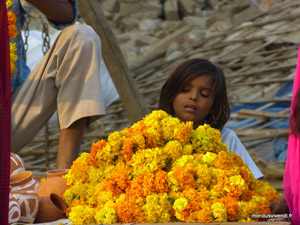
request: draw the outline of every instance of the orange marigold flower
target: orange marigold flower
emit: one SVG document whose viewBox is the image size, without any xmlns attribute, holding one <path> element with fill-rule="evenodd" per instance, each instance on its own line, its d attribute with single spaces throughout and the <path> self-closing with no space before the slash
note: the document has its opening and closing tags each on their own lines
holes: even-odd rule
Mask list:
<svg viewBox="0 0 300 225">
<path fill-rule="evenodd" d="M 165 193 L 169 192 L 169 188 L 167 183 L 168 173 L 166 171 L 160 170 L 155 174 L 155 179 L 154 183 L 155 191 L 158 193 L 162 193 L 166 192 Z"/>
<path fill-rule="evenodd" d="M 121 223 L 145 223 L 145 218 L 142 211 L 142 207 L 137 207 L 134 203 L 126 202 L 120 202 L 115 205 L 115 209 L 117 213 L 117 215 Z"/>
<path fill-rule="evenodd" d="M 105 147 L 107 143 L 106 141 L 102 139 L 102 140 L 97 141 L 96 143 L 92 143 L 90 153 L 87 157 L 87 163 L 92 166 L 97 167 L 98 167 L 98 161 L 97 156 L 96 156 L 99 151 L 102 151 L 103 147 Z"/>
<path fill-rule="evenodd" d="M 129 185 L 130 181 L 130 176 L 124 171 L 116 170 L 112 175 L 112 177 L 116 182 L 118 186 L 119 188 L 120 186 L 120 189 L 124 191 Z"/>
<path fill-rule="evenodd" d="M 113 196 L 117 196 L 123 193 L 123 191 L 118 185 L 116 180 L 115 179 L 107 178 L 106 178 L 104 179 L 105 183 L 105 190 L 108 191 L 112 192 Z"/>
<path fill-rule="evenodd" d="M 155 191 L 154 182 L 155 178 L 154 174 L 150 173 L 146 173 L 143 177 L 143 194 L 145 197 L 149 195 L 153 192 Z"/>
<path fill-rule="evenodd" d="M 196 187 L 196 183 L 194 177 L 194 175 L 190 172 L 185 169 L 185 168 L 179 167 L 177 167 L 173 168 L 173 170 L 175 179 L 179 180 L 180 188 L 183 190 L 191 188 L 195 188 Z"/>
<path fill-rule="evenodd" d="M 224 204 L 227 209 L 227 217 L 228 221 L 237 221 L 238 217 L 238 206 L 239 198 L 233 197 L 228 197 L 230 196 L 222 198 L 221 199 L 217 199 L 216 202 L 220 202 L 220 203 Z"/>
<path fill-rule="evenodd" d="M 193 212 L 194 213 L 191 213 L 190 217 L 189 217 L 187 222 L 192 222 L 205 223 L 209 223 L 213 222 L 213 219 L 211 215 L 213 213 L 209 210 L 203 209 L 202 210 Z"/>
<path fill-rule="evenodd" d="M 15 25 L 9 25 L 9 37 L 12 39 L 16 38 L 18 34 L 17 29 Z"/>
<path fill-rule="evenodd" d="M 179 124 L 177 128 L 175 129 L 174 134 L 174 139 L 181 143 L 182 145 L 186 145 L 190 140 L 190 138 L 194 130 L 193 129 L 193 123 L 190 121 L 187 122 Z"/>
<path fill-rule="evenodd" d="M 222 152 L 219 152 L 217 159 L 216 159 L 214 164 L 216 168 L 224 170 L 225 169 L 230 169 L 231 165 L 232 165 L 233 161 L 229 155 L 224 151 L 220 151 Z"/>
<path fill-rule="evenodd" d="M 142 187 L 143 181 L 143 177 L 141 176 L 137 176 L 131 181 L 127 189 L 126 190 L 126 198 L 129 199 L 135 199 L 143 196 L 143 185 Z"/>
<path fill-rule="evenodd" d="M 8 11 L 7 12 L 8 24 L 11 25 L 15 25 L 15 24 L 17 20 L 17 18 L 14 12 L 10 10 Z"/>
<path fill-rule="evenodd" d="M 121 153 L 124 157 L 126 161 L 127 162 L 131 161 L 131 160 L 133 153 L 133 143 L 131 139 L 130 138 L 126 138 L 123 143 L 123 151 L 122 149 Z"/>
<path fill-rule="evenodd" d="M 13 62 L 11 60 L 10 65 L 11 73 L 13 73 L 14 72 L 16 68 Z"/>
</svg>

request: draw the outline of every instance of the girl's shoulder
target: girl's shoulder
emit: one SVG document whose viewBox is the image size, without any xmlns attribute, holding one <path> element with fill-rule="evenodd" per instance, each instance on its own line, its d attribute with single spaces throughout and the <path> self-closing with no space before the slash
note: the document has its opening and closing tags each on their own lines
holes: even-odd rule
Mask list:
<svg viewBox="0 0 300 225">
<path fill-rule="evenodd" d="M 237 136 L 235 132 L 231 129 L 226 127 L 225 127 L 221 130 L 221 134 L 224 139 L 224 137 L 228 137 L 233 136 L 231 137 Z"/>
</svg>

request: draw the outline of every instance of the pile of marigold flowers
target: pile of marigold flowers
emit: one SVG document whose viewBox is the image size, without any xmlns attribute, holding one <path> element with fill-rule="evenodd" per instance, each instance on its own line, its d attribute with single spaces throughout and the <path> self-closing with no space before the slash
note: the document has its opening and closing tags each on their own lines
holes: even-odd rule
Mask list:
<svg viewBox="0 0 300 225">
<path fill-rule="evenodd" d="M 92 144 L 90 153 L 83 153 L 74 162 L 69 172 L 66 176 L 69 187 L 64 194 L 64 198 L 68 206 L 67 215 L 72 224 L 101 224 L 124 223 L 162 223 L 183 221 L 184 222 L 200 222 L 204 223 L 234 221 L 256 221 L 257 219 L 251 218 L 251 214 L 270 214 L 269 202 L 279 199 L 279 194 L 269 183 L 257 180 L 239 156 L 227 150 L 227 145 L 222 143 L 222 137 L 219 130 L 212 128 L 206 124 L 194 130 L 192 122 L 182 122 L 161 110 L 153 112 L 134 125 L 119 132 L 114 132 L 109 135 L 107 140 L 101 140 Z"/>
</svg>

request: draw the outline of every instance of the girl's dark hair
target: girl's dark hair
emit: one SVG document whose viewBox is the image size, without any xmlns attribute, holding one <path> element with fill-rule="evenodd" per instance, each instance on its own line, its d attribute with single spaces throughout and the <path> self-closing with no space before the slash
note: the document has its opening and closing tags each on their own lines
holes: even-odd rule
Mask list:
<svg viewBox="0 0 300 225">
<path fill-rule="evenodd" d="M 292 134 L 299 136 L 300 136 L 300 88 L 296 93 L 296 95 L 293 104 L 293 115 L 292 113 L 290 123 Z"/>
<path fill-rule="evenodd" d="M 173 71 L 163 86 L 161 90 L 159 102 L 159 109 L 166 111 L 169 115 L 174 115 L 173 102 L 174 98 L 180 93 L 183 88 L 195 78 L 202 75 L 207 75 L 211 76 L 214 82 L 214 88 L 213 93 L 215 96 L 213 104 L 211 110 L 205 119 L 207 124 L 214 128 L 221 130 L 224 126 L 228 119 L 230 114 L 230 110 L 228 100 L 224 73 L 220 68 L 209 61 L 204 59 L 198 58 L 194 58 L 183 62 Z"/>
</svg>

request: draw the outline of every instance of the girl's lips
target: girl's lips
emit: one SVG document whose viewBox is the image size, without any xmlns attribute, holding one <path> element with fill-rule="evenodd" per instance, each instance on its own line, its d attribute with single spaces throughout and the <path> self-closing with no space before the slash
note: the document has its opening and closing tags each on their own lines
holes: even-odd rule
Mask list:
<svg viewBox="0 0 300 225">
<path fill-rule="evenodd" d="M 187 112 L 190 112 L 195 113 L 196 111 L 196 107 L 191 105 L 188 105 L 184 107 Z"/>
</svg>

